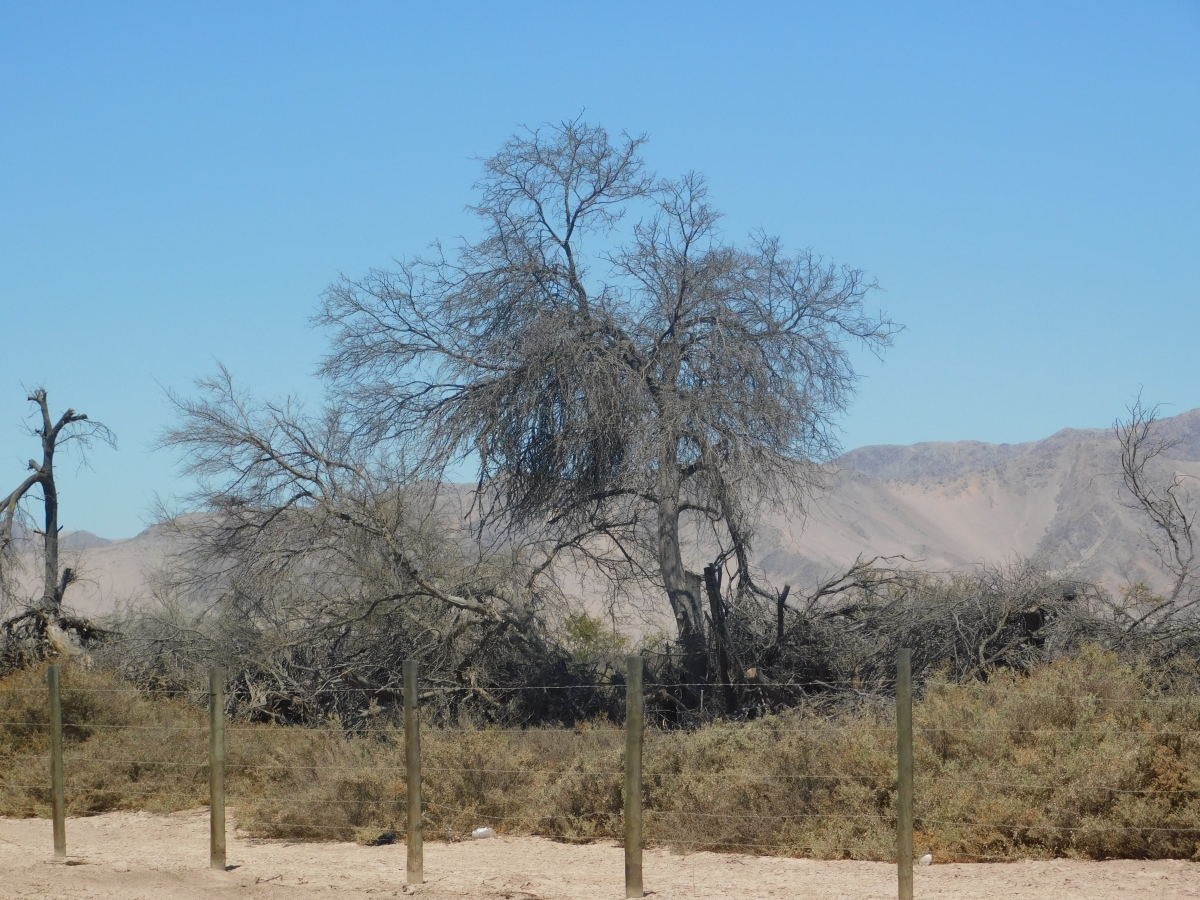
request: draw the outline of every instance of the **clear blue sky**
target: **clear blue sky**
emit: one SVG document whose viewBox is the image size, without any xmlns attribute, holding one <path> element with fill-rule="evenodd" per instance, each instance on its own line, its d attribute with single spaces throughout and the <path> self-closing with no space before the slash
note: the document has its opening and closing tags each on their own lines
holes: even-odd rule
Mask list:
<svg viewBox="0 0 1200 900">
<path fill-rule="evenodd" d="M 884 288 L 873 301 L 908 327 L 881 364 L 865 358 L 860 396 L 845 421 L 845 445 L 967 439 L 1018 443 L 1067 427 L 1106 427 L 1139 390 L 1174 413 L 1200 404 L 1200 2 L 1084 3 L 346 3 L 64 4 L 2 1 L 0 22 L 0 494 L 15 486 L 34 447 L 18 428 L 27 411 L 22 386 L 45 384 L 56 409 L 68 404 L 110 424 L 121 447 L 96 451 L 90 473 L 63 467 L 63 524 L 118 538 L 140 531 L 152 493 L 178 493 L 170 458 L 147 449 L 169 418 L 162 387 L 181 389 L 223 360 L 255 392 L 320 399 L 312 373 L 325 339 L 307 326 L 321 289 L 340 272 L 356 274 L 473 227 L 465 212 L 480 155 L 491 154 L 518 126 L 579 114 L 615 130 L 650 133 L 649 163 L 663 173 L 706 172 L 730 236 L 758 227 L 872 273 Z"/>
</svg>

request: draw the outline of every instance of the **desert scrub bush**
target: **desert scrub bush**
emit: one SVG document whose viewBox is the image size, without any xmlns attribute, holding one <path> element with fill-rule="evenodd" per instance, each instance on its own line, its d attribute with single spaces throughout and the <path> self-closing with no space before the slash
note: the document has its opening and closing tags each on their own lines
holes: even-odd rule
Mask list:
<svg viewBox="0 0 1200 900">
<path fill-rule="evenodd" d="M 647 736 L 646 761 L 647 839 L 689 849 L 734 850 L 827 858 L 889 858 L 894 847 L 894 730 L 881 713 L 866 711 L 828 719 L 797 710 L 747 723 L 717 723 L 692 732 L 660 732 Z"/>
<path fill-rule="evenodd" d="M 1124 664 L 1100 650 L 1086 649 L 1077 656 L 1021 674 L 995 674 L 987 683 L 959 684 L 934 676 L 914 706 L 916 778 L 916 846 L 946 860 L 1073 856 L 1200 859 L 1200 697 L 1172 694 L 1157 684 L 1155 671 Z M 896 773 L 893 709 L 879 703 L 835 712 L 797 709 L 747 722 L 712 723 L 694 730 L 648 731 L 644 759 L 645 839 L 659 845 L 829 858 L 891 859 L 894 853 Z M 422 733 L 426 835 L 456 840 L 483 823 L 507 834 L 537 834 L 568 841 L 621 838 L 624 730 L 601 718 L 568 728 L 424 728 Z M 387 726 L 350 734 L 333 720 L 321 728 L 231 723 L 227 732 L 227 794 L 239 828 L 254 836 L 315 840 L 367 838 L 404 833 L 406 798 L 403 731 Z M 207 734 L 203 699 L 150 699 L 105 674 L 67 668 L 64 679 L 64 719 L 79 726 L 67 729 L 67 800 L 71 815 L 117 808 L 163 812 L 205 805 Z M 0 728 L 0 811 L 7 815 L 48 815 L 48 746 L 44 670 L 0 680 L 0 718 L 9 723 Z"/>
<path fill-rule="evenodd" d="M 587 840 L 620 834 L 623 732 L 610 726 L 597 735 L 589 729 L 422 729 L 424 828 L 430 838 L 460 839 L 481 823 L 509 833 L 538 834 L 565 840 Z M 397 835 L 405 834 L 407 794 L 403 731 L 389 728 L 358 736 L 278 726 L 235 728 L 227 743 L 229 796 L 240 828 L 259 836 L 311 839 L 347 838 L 390 830 Z"/>
<path fill-rule="evenodd" d="M 151 698 L 106 673 L 64 665 L 62 691 L 65 784 L 68 815 L 92 814 L 115 809 L 141 809 L 153 812 L 169 812 L 197 806 L 207 801 L 207 716 L 203 705 L 175 697 Z M 46 665 L 15 672 L 0 681 L 0 748 L 0 814 L 14 816 L 50 815 L 49 757 L 50 740 Z"/>
<path fill-rule="evenodd" d="M 1078 655 L 1034 670 L 1026 677 L 997 672 L 988 683 L 956 685 L 935 677 L 927 684 L 924 698 L 914 707 L 917 841 L 931 850 L 971 858 L 1013 855 L 1154 858 L 1197 858 L 1200 843 L 1200 697 L 1171 695 L 1158 688 L 1154 671 L 1120 663 L 1115 655 L 1086 647 Z"/>
<path fill-rule="evenodd" d="M 597 726 L 582 724 L 578 729 L 423 729 L 425 823 L 431 837 L 460 837 L 486 818 L 509 832 L 544 834 L 569 841 L 620 834 L 623 731 L 601 720 Z M 403 732 L 391 726 L 347 734 L 337 721 L 314 728 L 232 722 L 226 729 L 226 795 L 239 827 L 254 836 L 315 840 L 350 839 L 392 827 L 402 836 L 406 809 Z M 207 696 L 199 691 L 188 700 L 143 693 L 107 673 L 63 666 L 64 768 L 68 815 L 89 815 L 115 809 L 138 809 L 162 813 L 201 807 L 208 801 Z M 0 815 L 48 817 L 50 813 L 48 700 L 44 666 L 19 672 L 0 680 Z"/>
</svg>

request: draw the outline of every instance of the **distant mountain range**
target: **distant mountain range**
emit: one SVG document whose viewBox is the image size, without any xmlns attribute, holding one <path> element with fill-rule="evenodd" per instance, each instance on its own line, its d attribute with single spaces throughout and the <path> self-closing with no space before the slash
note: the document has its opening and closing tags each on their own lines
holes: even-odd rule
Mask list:
<svg viewBox="0 0 1200 900">
<path fill-rule="evenodd" d="M 1145 523 L 1140 513 L 1125 506 L 1119 496 L 1119 446 L 1111 430 L 1063 430 L 1045 439 L 1023 444 L 989 444 L 971 441 L 866 447 L 847 452 L 829 467 L 828 490 L 812 498 L 803 517 L 794 510 L 779 510 L 760 524 L 755 559 L 773 581 L 791 583 L 797 591 L 845 567 L 860 554 L 905 556 L 921 567 L 940 570 L 963 569 L 1020 556 L 1039 556 L 1054 568 L 1078 567 L 1082 574 L 1115 588 L 1129 579 L 1162 583 L 1156 557 L 1144 534 Z M 91 614 L 111 610 L 116 602 L 135 601 L 147 595 L 146 573 L 167 553 L 169 537 L 154 526 L 132 539 L 111 541 L 83 531 L 64 533 L 62 544 L 84 579 L 67 594 L 74 607 Z M 1200 412 L 1199 408 L 1160 422 L 1163 436 L 1179 442 L 1159 464 L 1161 476 L 1174 471 L 1200 478 Z"/>
</svg>

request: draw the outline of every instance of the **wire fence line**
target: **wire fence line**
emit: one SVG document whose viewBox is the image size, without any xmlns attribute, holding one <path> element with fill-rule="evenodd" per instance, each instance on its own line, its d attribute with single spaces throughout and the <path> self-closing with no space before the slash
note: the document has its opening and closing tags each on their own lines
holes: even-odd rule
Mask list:
<svg viewBox="0 0 1200 900">
<path fill-rule="evenodd" d="M 944 732 L 970 734 L 1041 735 L 1078 735 L 1082 734 L 1190 737 L 1200 737 L 1200 729 L 1172 729 L 1164 730 L 1100 728 L 1094 729 L 1005 729 L 935 726 L 917 726 L 918 731 L 926 733 L 937 733 Z M 207 728 L 202 726 L 137 725 L 64 722 L 61 726 L 65 729 L 102 729 L 164 731 L 188 731 L 207 734 Z M 347 731 L 346 727 L 320 726 L 303 726 L 308 732 L 325 732 L 342 735 Z M 368 734 L 395 734 L 399 729 L 392 727 L 382 728 L 354 728 L 355 733 Z M 0 721 L 0 727 L 43 727 L 46 723 L 17 721 Z M 486 730 L 493 734 L 527 734 L 530 729 L 514 728 L 490 728 Z M 226 728 L 227 733 L 249 732 L 258 730 L 256 726 L 235 726 Z"/>
<path fill-rule="evenodd" d="M 413 677 L 404 684 L 406 725 L 352 729 L 357 743 L 346 749 L 347 728 L 228 724 L 222 696 L 210 685 L 209 723 L 148 713 L 152 720 L 122 723 L 85 721 L 51 693 L 50 714 L 0 718 L 0 734 L 25 729 L 58 736 L 47 752 L 6 754 L 3 759 L 45 765 L 49 781 L 0 776 L 0 796 L 23 791 L 55 820 L 55 851 L 65 853 L 65 796 L 85 811 L 102 811 L 127 796 L 164 809 L 209 805 L 213 820 L 210 856 L 224 867 L 224 804 L 235 806 L 239 827 L 265 835 L 348 837 L 376 843 L 407 839 L 410 881 L 423 878 L 422 834 L 463 837 L 471 825 L 544 833 L 569 841 L 625 835 L 629 892 L 639 886 L 642 824 L 650 841 L 684 848 L 883 860 L 897 864 L 898 897 L 910 897 L 912 863 L 935 833 L 949 836 L 934 848 L 936 862 L 1027 858 L 1029 846 L 1069 848 L 1082 839 L 1100 846 L 1140 835 L 1200 844 L 1200 785 L 1162 753 L 1162 784 L 1110 783 L 1103 755 L 1085 772 L 1045 772 L 1042 780 L 962 777 L 938 764 L 936 742 L 948 736 L 1082 741 L 1146 739 L 1182 746 L 1200 729 L 1118 719 L 1076 728 L 957 726 L 910 722 L 905 736 L 900 698 L 894 722 L 731 725 L 720 734 L 733 749 L 716 768 L 704 768 L 703 747 L 688 757 L 672 732 L 646 727 L 642 705 L 633 701 L 635 656 L 626 682 L 606 686 L 627 691 L 626 724 L 577 725 L 575 729 L 447 728 L 427 732 L 438 748 L 423 766 L 415 700 L 429 691 Z M 763 734 L 799 735 L 821 727 L 893 749 L 890 763 L 873 770 L 853 754 L 773 770 L 757 757 L 738 770 L 737 747 Z M 1078 809 L 1044 799 L 1028 819 L 993 801 L 996 795 L 1066 792 L 1116 797 L 1113 816 L 1079 820 Z M 207 692 L 100 688 L 86 693 L 196 699 Z M 1090 705 L 1109 703 L 1107 697 L 1027 691 L 998 691 L 1011 696 L 1061 700 Z M 548 745 L 566 740 L 586 747 L 569 764 L 554 765 Z M 95 747 L 109 753 L 62 752 L 63 733 L 85 747 L 88 733 L 110 735 Z M 972 806 L 945 800 L 954 785 L 985 788 Z M 335 794 L 304 794 L 304 782 L 334 775 Z M 1135 803 L 1165 802 L 1158 820 L 1137 819 Z M 513 810 L 495 799 L 521 786 L 526 805 Z M 507 756 L 486 761 L 482 754 L 499 746 Z M 986 839 L 956 837 L 980 832 L 995 833 Z M 114 771 L 125 781 L 116 787 L 108 780 Z M 1168 701 L 1183 709 L 1188 698 Z M 904 802 L 906 765 L 909 803 Z M 403 745 L 406 759 L 394 761 Z"/>
</svg>

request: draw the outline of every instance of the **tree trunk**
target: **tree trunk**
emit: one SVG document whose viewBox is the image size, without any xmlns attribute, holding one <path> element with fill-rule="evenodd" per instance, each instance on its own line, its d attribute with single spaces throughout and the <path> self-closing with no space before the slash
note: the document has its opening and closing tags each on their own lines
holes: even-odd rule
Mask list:
<svg viewBox="0 0 1200 900">
<path fill-rule="evenodd" d="M 726 626 L 724 604 L 721 594 L 719 571 L 715 566 L 706 566 L 704 570 L 704 583 L 709 602 L 712 627 L 716 644 L 719 680 L 728 713 L 733 713 L 737 707 L 737 700 L 730 674 L 730 664 L 729 655 L 732 645 Z"/>
<path fill-rule="evenodd" d="M 677 636 L 683 656 L 683 669 L 688 682 L 695 686 L 707 682 L 707 650 L 704 631 L 702 581 L 700 576 L 685 569 L 681 557 L 679 530 L 679 479 L 677 468 L 671 461 L 660 467 L 660 493 L 658 505 L 658 559 L 664 584 L 677 624 Z M 698 695 L 699 687 L 694 687 L 688 693 Z"/>
<path fill-rule="evenodd" d="M 42 436 L 43 458 L 40 483 L 44 497 L 44 577 L 42 607 L 57 614 L 61 606 L 62 594 L 66 586 L 66 578 L 60 588 L 59 570 L 58 500 L 53 468 L 56 435 L 51 426 L 48 409 L 43 399 L 44 430 Z"/>
</svg>

